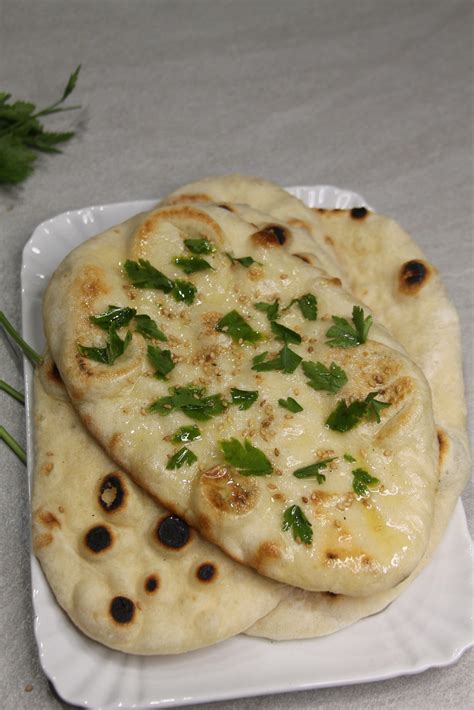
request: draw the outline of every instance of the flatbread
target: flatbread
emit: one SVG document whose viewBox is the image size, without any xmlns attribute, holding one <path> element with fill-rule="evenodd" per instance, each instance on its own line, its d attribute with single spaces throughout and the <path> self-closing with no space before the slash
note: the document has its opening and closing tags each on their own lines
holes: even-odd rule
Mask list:
<svg viewBox="0 0 474 710">
<path fill-rule="evenodd" d="M 470 472 L 470 458 L 466 427 L 459 326 L 457 314 L 447 296 L 437 271 L 407 233 L 393 220 L 360 208 L 352 210 L 318 210 L 324 229 L 326 243 L 333 249 L 353 293 L 368 304 L 426 373 L 433 395 L 433 404 L 440 442 L 439 481 L 435 501 L 433 523 L 427 551 L 412 575 L 393 589 L 361 600 L 340 595 L 310 593 L 295 589 L 266 617 L 258 621 L 247 633 L 274 639 L 307 638 L 332 633 L 364 617 L 382 610 L 405 589 L 430 560 L 442 537 Z"/>
<path fill-rule="evenodd" d="M 437 475 L 438 446 L 431 407 L 431 395 L 425 378 L 385 329 L 374 323 L 366 343 L 352 348 L 330 348 L 325 342 L 332 314 L 351 320 L 356 301 L 332 279 L 301 257 L 301 243 L 307 244 L 307 233 L 245 208 L 245 218 L 223 207 L 181 204 L 159 208 L 86 242 L 68 256 L 52 278 L 45 297 L 44 312 L 46 338 L 73 403 L 90 431 L 120 466 L 129 471 L 135 481 L 235 559 L 276 580 L 313 590 L 364 596 L 392 587 L 410 574 L 424 553 L 428 540 Z M 106 337 L 88 318 L 105 311 L 110 303 L 132 307 L 156 319 L 168 337 L 176 366 L 163 382 L 155 378 L 144 338 L 135 332 L 125 354 L 112 365 L 98 364 L 78 353 L 78 345 L 99 347 Z M 252 358 L 266 351 L 276 354 L 283 346 L 274 337 L 265 314 L 253 307 L 256 301 L 289 303 L 309 292 L 318 297 L 318 320 L 306 320 L 295 303 L 278 321 L 299 334 L 303 343 L 290 346 L 300 357 L 344 369 L 348 381 L 337 394 L 312 390 L 300 365 L 289 375 L 276 370 L 262 372 L 252 369 Z M 191 447 L 198 461 L 180 470 L 167 470 L 167 460 L 175 451 L 168 438 L 187 421 L 183 409 L 151 413 L 150 405 L 168 395 L 168 388 L 192 384 L 229 401 L 231 387 L 258 391 L 258 401 L 247 411 L 231 405 L 209 422 L 202 422 L 203 438 Z M 147 259 L 173 280 L 184 276 L 171 260 L 183 251 L 183 238 L 209 238 L 218 249 L 209 259 L 214 269 L 191 274 L 199 295 L 190 307 L 155 289 L 132 287 L 122 270 L 125 259 Z M 362 402 L 374 390 L 389 405 L 380 412 L 381 421 L 366 418 L 343 435 L 325 424 L 342 400 Z M 235 438 L 242 445 L 247 439 L 271 461 L 271 476 L 245 476 L 235 459 L 226 462 L 218 442 Z M 236 309 L 254 330 L 264 334 L 264 339 L 253 345 L 232 341 L 230 334 L 215 329 L 221 318 Z M 324 482 L 296 478 L 291 474 L 300 468 L 334 456 Z M 312 541 L 301 538 L 300 529 L 285 529 L 284 522 L 297 505 L 311 525 Z M 366 496 L 355 493 L 353 471 L 363 469 L 380 481 Z M 305 411 L 297 415 L 278 406 L 279 398 L 295 397 Z M 247 268 L 234 260 L 248 256 L 258 262 Z M 348 452 L 356 461 L 352 464 L 342 456 Z"/>
<path fill-rule="evenodd" d="M 205 541 L 182 520 L 166 511 L 138 488 L 104 453 L 85 430 L 72 407 L 52 361 L 47 357 L 35 376 L 35 423 L 36 457 L 32 507 L 34 549 L 58 602 L 78 627 L 91 638 L 112 648 L 136 654 L 174 654 L 213 644 L 242 631 L 275 606 L 285 591 L 281 586 L 232 561 L 213 545 Z"/>
</svg>

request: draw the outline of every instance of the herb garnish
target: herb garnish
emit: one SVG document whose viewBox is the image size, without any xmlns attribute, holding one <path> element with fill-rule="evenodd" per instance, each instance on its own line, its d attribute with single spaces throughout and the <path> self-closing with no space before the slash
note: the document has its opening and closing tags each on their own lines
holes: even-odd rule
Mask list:
<svg viewBox="0 0 474 710">
<path fill-rule="evenodd" d="M 287 327 L 279 323 L 272 319 L 271 324 L 271 329 L 275 336 L 276 340 L 282 341 L 286 344 L 297 344 L 301 343 L 301 335 Z"/>
<path fill-rule="evenodd" d="M 341 347 L 345 348 L 354 347 L 366 342 L 370 328 L 373 322 L 371 314 L 364 319 L 364 309 L 358 306 L 354 306 L 352 312 L 352 320 L 354 324 L 354 328 L 350 325 L 346 319 L 338 316 L 331 316 L 334 324 L 326 333 L 326 337 L 330 339 L 325 343 L 331 347 Z"/>
<path fill-rule="evenodd" d="M 380 480 L 372 476 L 364 469 L 359 468 L 352 471 L 353 476 L 353 480 L 352 485 L 355 493 L 360 496 L 367 497 L 370 492 L 368 486 L 376 485 L 380 483 Z"/>
<path fill-rule="evenodd" d="M 197 461 L 197 456 L 191 450 L 186 447 L 183 447 L 172 456 L 169 460 L 166 467 L 167 470 L 180 469 L 184 465 L 190 466 Z"/>
<path fill-rule="evenodd" d="M 317 306 L 317 299 L 312 293 L 308 293 L 298 298 L 293 299 L 283 310 L 287 310 L 295 303 L 297 303 L 304 318 L 310 320 L 316 320 L 318 311 Z"/>
<path fill-rule="evenodd" d="M 128 331 L 123 342 L 116 332 L 115 328 L 111 328 L 109 331 L 109 337 L 106 342 L 106 346 L 102 348 L 83 346 L 78 344 L 78 350 L 80 354 L 87 358 L 104 364 L 111 365 L 115 362 L 116 359 L 124 353 L 131 341 L 132 335 L 130 331 Z"/>
<path fill-rule="evenodd" d="M 250 391 L 242 390 L 235 388 L 231 388 L 231 392 L 232 404 L 239 405 L 239 410 L 246 410 L 250 408 L 258 398 L 258 391 Z"/>
<path fill-rule="evenodd" d="M 303 407 L 294 399 L 291 396 L 286 399 L 279 399 L 278 402 L 279 406 L 288 410 L 291 412 L 296 413 L 303 411 Z"/>
<path fill-rule="evenodd" d="M 59 107 L 74 90 L 80 70 L 80 64 L 70 76 L 60 99 L 48 107 L 37 111 L 34 103 L 23 101 L 8 102 L 12 95 L 6 92 L 0 92 L 0 184 L 17 184 L 26 179 L 33 171 L 33 164 L 37 157 L 33 150 L 49 153 L 62 153 L 57 144 L 68 141 L 74 136 L 74 132 L 53 132 L 45 131 L 43 125 L 38 119 L 48 115 L 77 109 L 81 106 Z"/>
<path fill-rule="evenodd" d="M 156 369 L 155 377 L 159 379 L 166 379 L 166 375 L 174 369 L 175 365 L 172 359 L 171 351 L 148 345 L 147 352 L 148 358 Z"/>
<path fill-rule="evenodd" d="M 355 462 L 356 460 L 351 454 L 347 453 L 346 452 L 343 456 L 343 458 L 347 461 L 351 463 Z"/>
<path fill-rule="evenodd" d="M 293 351 L 286 345 L 285 345 L 274 358 L 266 360 L 265 359 L 268 354 L 267 351 L 255 356 L 252 361 L 252 367 L 251 369 L 259 372 L 277 370 L 282 371 L 287 374 L 290 374 L 294 372 L 302 360 L 300 356 Z"/>
<path fill-rule="evenodd" d="M 245 268 L 249 268 L 252 264 L 256 264 L 261 265 L 261 263 L 256 261 L 250 256 L 238 258 L 233 257 L 229 252 L 225 252 L 226 256 L 228 257 L 232 264 L 237 263 L 241 264 Z"/>
<path fill-rule="evenodd" d="M 304 361 L 302 365 L 303 372 L 310 380 L 306 383 L 315 390 L 322 390 L 334 393 L 338 391 L 343 385 L 347 383 L 347 375 L 336 363 L 332 362 L 329 368 L 320 362 L 315 363 L 310 361 Z"/>
<path fill-rule="evenodd" d="M 361 422 L 362 418 L 375 418 L 378 423 L 380 419 L 379 411 L 384 408 L 391 406 L 390 403 L 381 402 L 374 399 L 378 392 L 373 392 L 368 394 L 365 400 L 356 400 L 347 405 L 345 400 L 341 400 L 333 411 L 326 420 L 326 425 L 334 431 L 345 432 L 351 429 Z"/>
<path fill-rule="evenodd" d="M 29 345 L 28 345 L 8 319 L 3 311 L 0 311 L 0 325 L 17 344 L 25 355 L 34 366 L 42 363 L 42 357 Z"/>
<path fill-rule="evenodd" d="M 195 296 L 197 292 L 197 289 L 193 283 L 187 280 L 177 279 L 174 284 L 172 291 L 172 295 L 175 300 L 179 302 L 183 301 L 186 305 L 190 305 L 193 303 Z"/>
<path fill-rule="evenodd" d="M 282 528 L 283 532 L 292 529 L 293 537 L 295 541 L 300 541 L 307 545 L 312 543 L 313 536 L 312 525 L 306 517 L 299 505 L 292 505 L 284 511 Z"/>
<path fill-rule="evenodd" d="M 27 463 L 26 453 L 24 449 L 4 427 L 0 425 L 0 440 L 3 440 L 12 451 L 13 451 L 23 464 Z"/>
<path fill-rule="evenodd" d="M 203 239 L 185 239 L 184 242 L 186 248 L 194 254 L 210 254 L 215 252 L 216 248 L 211 242 L 206 239 L 202 238 Z"/>
<path fill-rule="evenodd" d="M 273 321 L 277 319 L 279 314 L 279 302 L 277 298 L 273 303 L 260 302 L 254 303 L 254 307 L 258 310 L 266 314 L 269 321 Z"/>
<path fill-rule="evenodd" d="M 174 443 L 186 442 L 190 442 L 201 439 L 201 433 L 199 429 L 196 425 L 191 425 L 187 426 L 183 426 L 178 429 L 172 437 L 171 440 Z"/>
<path fill-rule="evenodd" d="M 205 270 L 210 269 L 214 270 L 210 263 L 204 259 L 198 256 L 178 256 L 173 259 L 173 263 L 176 265 L 187 274 L 189 274 Z"/>
<path fill-rule="evenodd" d="M 216 325 L 214 330 L 223 332 L 231 337 L 234 342 L 237 342 L 241 341 L 249 343 L 254 343 L 262 339 L 262 335 L 251 327 L 246 321 L 236 310 L 232 310 L 220 319 Z"/>
<path fill-rule="evenodd" d="M 328 464 L 336 459 L 338 457 L 333 457 L 331 458 L 325 459 L 314 463 L 302 468 L 295 470 L 292 474 L 297 478 L 302 479 L 315 477 L 320 485 L 326 480 L 326 476 L 319 471 L 326 468 Z"/>
<path fill-rule="evenodd" d="M 96 325 L 103 330 L 108 331 L 111 327 L 118 329 L 127 325 L 136 314 L 136 309 L 127 307 L 123 308 L 113 305 L 109 305 L 107 311 L 98 315 L 89 317 L 90 322 Z"/>
<path fill-rule="evenodd" d="M 146 314 L 134 315 L 134 320 L 136 328 L 136 332 L 140 333 L 144 337 L 163 341 L 167 341 L 167 337 L 161 330 L 153 319 Z"/>
<path fill-rule="evenodd" d="M 272 470 L 272 464 L 261 450 L 251 444 L 249 440 L 245 440 L 243 444 L 235 438 L 230 438 L 232 439 L 220 441 L 219 444 L 224 456 L 225 461 L 234 467 L 243 475 L 248 476 L 252 475 L 259 476 L 271 474 Z"/>
<path fill-rule="evenodd" d="M 149 412 L 156 413 L 165 416 L 176 410 L 182 411 L 185 415 L 192 419 L 200 421 L 206 421 L 219 414 L 225 411 L 227 405 L 222 399 L 221 394 L 209 395 L 204 395 L 205 388 L 188 385 L 183 387 L 177 386 L 169 389 L 169 395 L 160 398 L 150 405 Z"/>
<path fill-rule="evenodd" d="M 149 261 L 140 258 L 138 262 L 129 260 L 124 263 L 124 268 L 128 278 L 134 287 L 141 288 L 149 288 L 161 290 L 166 294 L 173 290 L 174 282 L 154 267 L 153 267 Z"/>
</svg>

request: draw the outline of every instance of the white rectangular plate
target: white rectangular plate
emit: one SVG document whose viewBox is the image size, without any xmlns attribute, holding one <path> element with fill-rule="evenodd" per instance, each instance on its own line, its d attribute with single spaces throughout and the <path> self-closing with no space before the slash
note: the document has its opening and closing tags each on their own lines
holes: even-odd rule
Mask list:
<svg viewBox="0 0 474 710">
<path fill-rule="evenodd" d="M 35 556 L 31 556 L 35 632 L 42 666 L 61 697 L 74 705 L 100 709 L 161 707 L 371 681 L 412 673 L 454 662 L 472 643 L 471 543 L 462 506 L 459 502 L 444 539 L 431 563 L 402 595 L 382 612 L 328 637 L 293 642 L 272 642 L 242 635 L 208 648 L 176 656 L 139 657 L 113 651 L 90 640 L 74 627 L 56 603 Z M 155 201 L 137 201 L 86 208 L 61 214 L 39 225 L 24 248 L 22 270 L 22 309 L 24 338 L 41 352 L 44 345 L 41 312 L 42 294 L 52 273 L 66 255 L 80 243 L 139 212 L 153 208 Z M 312 206 L 347 208 L 367 204 L 357 193 L 328 186 L 287 188 Z M 30 486 L 33 468 L 32 395 L 32 373 L 30 365 L 25 363 L 27 405 L 28 467 Z"/>
</svg>

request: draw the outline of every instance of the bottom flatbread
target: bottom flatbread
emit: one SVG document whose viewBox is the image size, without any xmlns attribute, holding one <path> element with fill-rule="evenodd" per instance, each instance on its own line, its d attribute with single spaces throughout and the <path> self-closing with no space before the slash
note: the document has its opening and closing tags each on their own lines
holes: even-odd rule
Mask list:
<svg viewBox="0 0 474 710">
<path fill-rule="evenodd" d="M 36 462 L 33 495 L 33 545 L 49 583 L 59 603 L 73 621 L 85 634 L 109 647 L 134 654 L 169 654 L 183 652 L 212 644 L 241 632 L 275 607 L 286 589 L 226 557 L 217 547 L 205 541 L 181 519 L 169 513 L 138 488 L 104 453 L 85 430 L 68 400 L 53 363 L 47 358 L 36 374 L 35 387 Z"/>
<path fill-rule="evenodd" d="M 425 256 L 405 231 L 395 221 L 361 208 L 351 210 L 318 210 L 324 227 L 326 244 L 331 247 L 345 276 L 346 282 L 355 296 L 367 304 L 424 371 L 432 390 L 433 404 L 440 446 L 440 472 L 429 544 L 424 556 L 414 572 L 405 580 L 391 590 L 365 598 L 357 598 L 327 593 L 312 593 L 295 589 L 267 616 L 257 622 L 247 633 L 277 640 L 303 638 L 327 635 L 380 611 L 401 594 L 431 559 L 444 533 L 469 474 L 470 459 L 465 420 L 465 408 L 458 315 L 449 300 L 435 268 L 427 262 Z"/>
</svg>

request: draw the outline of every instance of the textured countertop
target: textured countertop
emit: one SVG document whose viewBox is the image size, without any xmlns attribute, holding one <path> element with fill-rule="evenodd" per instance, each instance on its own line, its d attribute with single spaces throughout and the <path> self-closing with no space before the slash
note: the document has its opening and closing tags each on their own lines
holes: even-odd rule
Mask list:
<svg viewBox="0 0 474 710">
<path fill-rule="evenodd" d="M 97 0 L 0 0 L 0 89 L 44 106 L 58 97 L 68 75 L 80 61 L 83 69 L 73 99 L 83 110 L 57 118 L 57 127 L 73 127 L 78 136 L 65 146 L 63 156 L 39 158 L 35 174 L 20 189 L 0 190 L 1 306 L 15 324 L 20 324 L 20 268 L 22 248 L 38 223 L 60 212 L 91 204 L 157 197 L 184 183 L 205 175 L 241 171 L 288 184 L 328 183 L 357 190 L 379 211 L 395 217 L 414 237 L 439 269 L 462 321 L 467 399 L 472 404 L 473 274 L 472 154 L 472 3 L 467 0 L 366 0 L 279 0 L 117 1 Z M 25 469 L 5 446 L 1 446 L 0 532 L 2 543 L 0 563 L 0 704 L 4 710 L 60 708 L 65 706 L 54 696 L 40 667 L 33 634 L 30 596 L 28 499 Z M 286 708 L 304 710 L 311 708 L 467 708 L 473 700 L 472 652 L 467 652 L 454 666 L 376 683 L 225 702 L 200 707 L 230 710 Z M 22 389 L 20 360 L 1 337 L 1 378 Z M 2 423 L 23 443 L 25 439 L 23 411 L 2 393 Z M 468 520 L 472 524 L 472 488 L 462 494 Z"/>
</svg>

